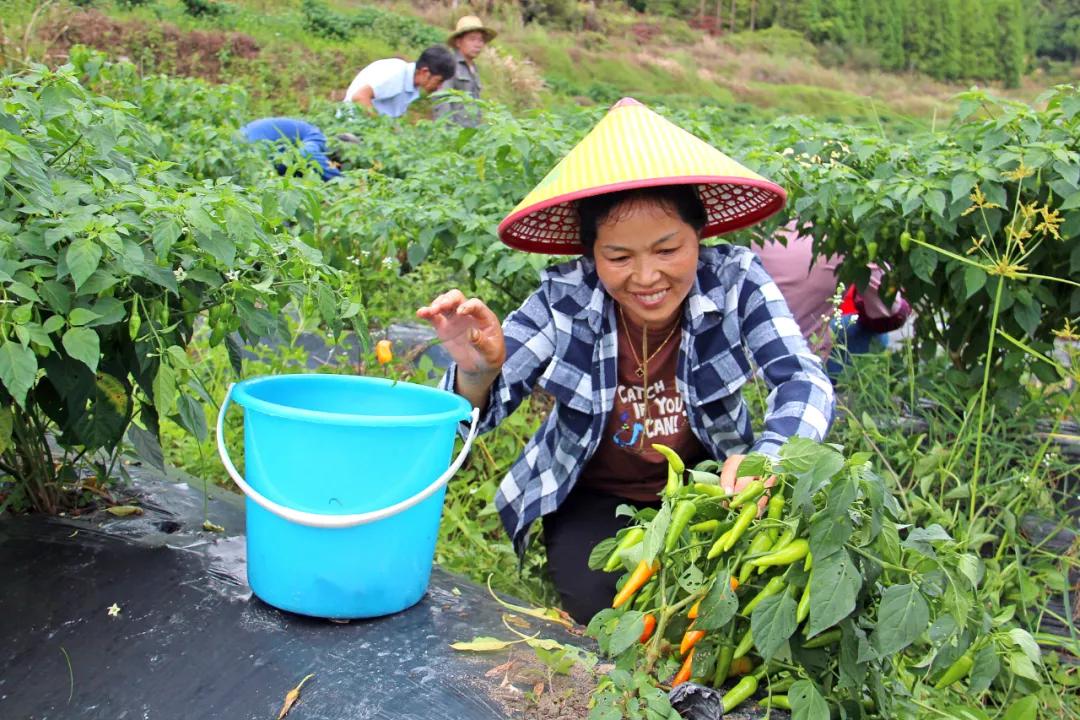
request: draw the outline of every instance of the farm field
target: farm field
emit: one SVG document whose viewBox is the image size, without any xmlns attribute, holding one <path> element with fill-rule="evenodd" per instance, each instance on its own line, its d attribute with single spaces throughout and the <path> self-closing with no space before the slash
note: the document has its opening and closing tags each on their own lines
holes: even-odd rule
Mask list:
<svg viewBox="0 0 1080 720">
<path fill-rule="evenodd" d="M 1014 87 L 819 65 L 812 86 L 772 47 L 738 47 L 754 38 L 721 39 L 668 15 L 631 16 L 656 30 L 657 44 L 636 49 L 637 67 L 617 59 L 631 40 L 597 38 L 577 26 L 507 24 L 506 49 L 486 56 L 492 89 L 476 106 L 485 121 L 476 129 L 428 119 L 430 102 L 422 99 L 399 122 L 343 108 L 332 92 L 367 61 L 440 43 L 449 7 L 237 3 L 216 20 L 169 3 L 53 9 L 11 4 L 25 35 L 5 15 L 0 122 L 0 518 L 29 513 L 80 515 L 105 506 L 124 507 L 128 461 L 178 469 L 235 490 L 218 456 L 214 420 L 231 384 L 245 378 L 299 372 L 369 376 L 435 386 L 446 359 L 414 312 L 451 286 L 483 299 L 501 319 L 521 305 L 552 258 L 516 251 L 498 241 L 497 225 L 624 95 L 635 95 L 665 117 L 788 191 L 785 209 L 759 225 L 704 242 L 747 246 L 796 220 L 821 253 L 841 255 L 839 281 L 864 284 L 872 262 L 889 268 L 887 295 L 901 291 L 914 317 L 887 351 L 855 355 L 835 379 L 838 409 L 825 443 L 791 439 L 774 459 L 751 455 L 740 475 L 776 475 L 767 510 L 753 514 L 758 495 L 736 501 L 718 492 L 719 462 L 687 468 L 671 457 L 673 481 L 655 509 L 635 511 L 630 527 L 595 547 L 589 565 L 619 573 L 630 599 L 596 615 L 579 645 L 521 634 L 511 622 L 499 637 L 460 637 L 462 653 L 523 651 L 544 670 L 527 703 L 536 717 L 681 718 L 666 691 L 680 674 L 795 718 L 1080 718 L 1080 474 L 1078 403 L 1080 330 L 1080 88 L 1060 63 L 1015 79 Z M 434 563 L 528 604 L 538 616 L 560 619 L 542 541 L 515 552 L 493 503 L 503 478 L 557 401 L 538 391 L 493 432 L 480 436 L 446 490 Z M 324 183 L 311 160 L 291 149 L 269 163 L 262 148 L 236 141 L 240 126 L 269 113 L 298 115 L 323 129 L 342 175 Z M 705 54 L 757 62 L 773 73 L 762 81 L 686 74 Z M 759 432 L 771 401 L 760 379 L 740 388 Z M 239 465 L 244 456 L 243 415 L 232 411 L 224 422 L 225 447 Z M 619 66 L 607 74 L 572 73 L 572 39 L 580 39 L 578 63 Z M 627 18 L 604 5 L 596 12 L 612 28 Z M 213 58 L 188 44 L 193 38 L 215 49 Z M 159 45 L 144 42 L 156 21 Z"/>
</svg>

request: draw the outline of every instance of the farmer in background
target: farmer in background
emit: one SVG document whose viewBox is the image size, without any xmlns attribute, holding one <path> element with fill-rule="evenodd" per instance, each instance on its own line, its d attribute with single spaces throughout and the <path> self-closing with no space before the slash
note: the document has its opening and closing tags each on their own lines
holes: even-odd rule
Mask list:
<svg viewBox="0 0 1080 720">
<path fill-rule="evenodd" d="M 317 163 L 321 170 L 321 176 L 324 182 L 341 175 L 340 171 L 327 155 L 327 139 L 319 128 L 299 119 L 279 117 L 257 119 L 241 128 L 240 133 L 244 140 L 249 143 L 262 142 L 272 143 L 274 147 L 273 153 L 275 157 L 280 157 L 282 153 L 287 153 L 290 147 L 295 147 L 301 154 Z M 281 175 L 288 169 L 283 164 L 275 162 L 275 167 Z"/>
<path fill-rule="evenodd" d="M 875 263 L 869 266 L 871 274 L 866 287 L 848 286 L 841 303 L 837 306 L 838 268 L 844 259 L 840 255 L 813 257 L 813 236 L 799 234 L 794 220 L 777 232 L 787 243 L 775 238 L 752 246 L 770 275 L 778 285 L 804 336 L 818 355 L 828 359 L 828 370 L 834 374 L 850 361 L 850 355 L 884 349 L 888 341 L 886 333 L 901 328 L 911 313 L 911 307 L 898 291 L 888 303 L 879 295 L 885 271 Z"/>
<path fill-rule="evenodd" d="M 345 93 L 344 102 L 359 105 L 372 114 L 379 114 L 391 117 L 399 117 L 404 114 L 411 103 L 420 97 L 421 92 L 429 94 L 436 91 L 445 80 L 453 76 L 455 62 L 453 53 L 446 47 L 440 45 L 426 48 L 414 64 L 395 57 L 374 61 L 357 74 Z"/>
<path fill-rule="evenodd" d="M 495 31 L 484 26 L 479 18 L 471 15 L 462 17 L 457 23 L 455 30 L 448 38 L 447 43 L 453 50 L 456 62 L 454 75 L 442 84 L 440 90 L 457 90 L 465 93 L 478 100 L 482 88 L 475 64 L 475 60 L 496 35 Z M 452 121 L 465 127 L 475 127 L 480 124 L 481 118 L 478 109 L 465 107 L 462 102 L 456 102 L 452 99 L 445 99 L 435 106 L 434 115 L 435 119 L 448 115 Z"/>
<path fill-rule="evenodd" d="M 493 430 L 539 385 L 556 399 L 555 408 L 501 483 L 495 504 L 517 551 L 524 552 L 533 523 L 542 517 L 548 569 L 567 611 L 581 623 L 612 602 L 617 576 L 588 569 L 588 555 L 600 541 L 616 534 L 629 519 L 615 514 L 619 504 L 656 508 L 667 477 L 666 459 L 652 448 L 654 442 L 670 446 L 691 466 L 710 457 L 723 462 L 723 486 L 738 491 L 752 479 L 734 477 L 743 453 L 758 451 L 773 456 L 790 436 L 824 439 L 833 415 L 834 393 L 817 357 L 810 351 L 775 284 L 749 249 L 731 245 L 701 246 L 701 239 L 751 225 L 783 208 L 785 191 L 631 99 L 624 99 L 560 162 L 499 226 L 500 239 L 515 250 L 580 257 L 542 271 L 540 286 L 503 324 L 483 301 L 450 289 L 416 312 L 431 323 L 454 362 L 441 383 L 481 408 L 480 431 Z M 753 361 L 771 390 L 762 432 L 755 437 L 740 389 L 754 374 Z"/>
</svg>

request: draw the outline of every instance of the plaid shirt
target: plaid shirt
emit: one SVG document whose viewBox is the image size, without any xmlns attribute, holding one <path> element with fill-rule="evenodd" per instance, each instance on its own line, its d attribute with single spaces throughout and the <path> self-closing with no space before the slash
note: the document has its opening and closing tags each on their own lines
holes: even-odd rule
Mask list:
<svg viewBox="0 0 1080 720">
<path fill-rule="evenodd" d="M 713 458 L 756 450 L 774 456 L 786 439 L 795 435 L 822 441 L 831 423 L 834 406 L 833 388 L 817 357 L 810 352 L 778 289 L 750 249 L 726 245 L 701 248 L 696 281 L 685 303 L 675 382 L 686 406 L 690 429 Z M 515 410 L 536 384 L 552 395 L 557 404 L 503 480 L 494 501 L 517 551 L 523 551 L 532 522 L 556 509 L 570 493 L 580 473 L 600 444 L 617 386 L 617 338 L 614 302 L 599 281 L 594 262 L 584 257 L 543 271 L 540 288 L 503 322 L 508 358 L 490 392 L 478 431 L 489 432 Z M 739 389 L 753 376 L 751 357 L 770 389 L 763 433 L 754 439 L 749 411 Z M 453 391 L 457 368 L 452 364 L 440 386 Z"/>
</svg>

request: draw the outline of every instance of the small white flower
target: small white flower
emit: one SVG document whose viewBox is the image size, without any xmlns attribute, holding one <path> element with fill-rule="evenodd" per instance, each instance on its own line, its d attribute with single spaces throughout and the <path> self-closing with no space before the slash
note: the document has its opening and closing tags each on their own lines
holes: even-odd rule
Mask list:
<svg viewBox="0 0 1080 720">
<path fill-rule="evenodd" d="M 234 270 L 225 272 L 225 276 L 229 282 L 236 281 L 240 274 L 238 270 Z"/>
<path fill-rule="evenodd" d="M 119 605 L 114 602 L 107 610 L 109 617 L 117 617 L 121 614 L 121 609 Z"/>
<path fill-rule="evenodd" d="M 178 282 L 182 282 L 187 276 L 187 274 L 185 270 L 182 266 L 178 266 L 173 272 L 175 278 Z"/>
<path fill-rule="evenodd" d="M 794 154 L 794 152 L 793 148 L 789 147 L 788 147 L 783 150 L 781 154 L 784 156 L 790 156 Z"/>
</svg>

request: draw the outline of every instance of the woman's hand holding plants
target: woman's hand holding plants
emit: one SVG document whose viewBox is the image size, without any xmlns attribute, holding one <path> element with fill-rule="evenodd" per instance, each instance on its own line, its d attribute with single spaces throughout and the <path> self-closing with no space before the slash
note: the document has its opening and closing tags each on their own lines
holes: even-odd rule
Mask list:
<svg viewBox="0 0 1080 720">
<path fill-rule="evenodd" d="M 746 489 L 751 483 L 761 479 L 755 476 L 749 476 L 737 477 L 737 471 L 740 464 L 746 456 L 741 454 L 729 455 L 725 460 L 721 470 L 720 485 L 729 495 L 736 495 Z M 759 510 L 759 517 L 764 511 L 770 496 L 766 493 L 761 495 L 757 502 Z M 773 487 L 776 481 L 775 476 L 770 476 L 763 481 L 764 487 L 769 488 Z"/>
</svg>

